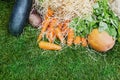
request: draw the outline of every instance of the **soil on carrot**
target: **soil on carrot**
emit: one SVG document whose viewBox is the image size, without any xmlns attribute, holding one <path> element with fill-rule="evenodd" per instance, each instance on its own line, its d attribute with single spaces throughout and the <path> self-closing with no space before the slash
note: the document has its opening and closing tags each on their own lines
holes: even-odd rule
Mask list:
<svg viewBox="0 0 120 80">
<path fill-rule="evenodd" d="M 53 80 L 99 80 L 119 80 L 120 78 L 120 47 L 119 43 L 116 43 L 116 44 L 113 49 L 112 49 L 106 53 L 100 53 L 96 52 L 89 48 L 85 48 L 80 46 L 75 46 L 75 48 L 69 47 L 64 47 L 62 50 L 58 51 L 53 51 L 43 50 L 39 48 L 37 43 L 36 40 L 39 33 L 39 30 L 32 28 L 32 26 L 28 24 L 26 26 L 23 33 L 20 37 L 14 37 L 9 34 L 8 29 L 8 25 L 9 19 L 14 2 L 11 0 L 11 2 L 0 1 L 0 80 L 44 80 L 48 79 Z"/>
</svg>

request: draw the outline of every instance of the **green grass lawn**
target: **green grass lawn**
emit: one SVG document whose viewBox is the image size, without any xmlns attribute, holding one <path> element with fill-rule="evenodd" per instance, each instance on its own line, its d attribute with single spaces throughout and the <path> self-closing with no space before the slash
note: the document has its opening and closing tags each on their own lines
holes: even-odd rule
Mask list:
<svg viewBox="0 0 120 80">
<path fill-rule="evenodd" d="M 7 3 L 7 2 L 0 1 L 0 80 L 120 80 L 120 44 L 116 43 L 115 47 L 111 50 L 109 51 L 105 54 L 103 54 L 93 51 L 81 47 L 77 48 L 64 48 L 63 50 L 59 51 L 45 51 L 40 49 L 37 44 L 36 41 L 38 30 L 33 28 L 28 24 L 26 26 L 22 35 L 21 36 L 16 38 L 16 37 L 11 36 L 8 32 L 8 27 L 9 17 L 14 3 L 12 2 Z"/>
</svg>

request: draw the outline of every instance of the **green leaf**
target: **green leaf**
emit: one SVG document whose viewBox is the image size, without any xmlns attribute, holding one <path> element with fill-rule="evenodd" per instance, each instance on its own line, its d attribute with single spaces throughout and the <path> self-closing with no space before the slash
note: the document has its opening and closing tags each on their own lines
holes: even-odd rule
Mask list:
<svg viewBox="0 0 120 80">
<path fill-rule="evenodd" d="M 116 27 L 111 26 L 109 29 L 109 34 L 114 38 L 116 38 L 117 34 L 117 32 L 115 28 Z"/>
<path fill-rule="evenodd" d="M 110 19 L 110 20 L 112 24 L 115 28 L 118 28 L 118 25 L 116 20 Z"/>
<path fill-rule="evenodd" d="M 92 17 L 93 16 L 89 16 L 85 19 L 90 22 L 94 21 Z"/>
<path fill-rule="evenodd" d="M 106 31 L 112 36 L 113 36 L 115 39 L 117 35 L 118 37 L 118 33 L 120 38 L 120 27 L 118 32 L 118 24 L 119 20 L 117 16 L 113 13 L 108 4 L 108 0 L 98 0 L 97 3 L 96 2 L 94 6 L 93 4 L 93 14 L 90 16 L 85 17 L 87 18 L 82 19 L 78 17 L 73 19 L 70 24 L 71 25 L 69 26 L 74 28 L 76 33 L 79 35 L 85 36 L 91 32 L 93 30 L 91 29 L 98 28 L 99 30 L 100 31 Z"/>
<path fill-rule="evenodd" d="M 119 23 L 118 30 L 118 42 L 120 42 L 120 25 Z"/>
<path fill-rule="evenodd" d="M 99 31 L 101 32 L 106 30 L 107 28 L 108 30 L 108 25 L 104 22 L 101 21 L 99 24 Z"/>
<path fill-rule="evenodd" d="M 94 10 L 95 9 L 99 8 L 99 4 L 97 3 L 96 2 L 93 6 Z"/>
</svg>

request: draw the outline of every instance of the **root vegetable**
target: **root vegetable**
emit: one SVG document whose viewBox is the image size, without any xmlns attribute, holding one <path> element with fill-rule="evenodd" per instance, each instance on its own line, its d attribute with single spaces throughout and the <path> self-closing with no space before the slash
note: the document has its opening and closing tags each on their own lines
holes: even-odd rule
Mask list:
<svg viewBox="0 0 120 80">
<path fill-rule="evenodd" d="M 54 11 L 49 7 L 45 16 L 45 19 L 47 19 L 53 15 L 54 13 Z"/>
<path fill-rule="evenodd" d="M 55 28 L 57 25 L 57 19 L 56 18 L 52 18 L 50 23 L 49 26 L 51 28 Z"/>
<path fill-rule="evenodd" d="M 62 47 L 56 44 L 51 43 L 43 41 L 40 41 L 39 43 L 39 47 L 45 50 L 61 50 Z"/>
<path fill-rule="evenodd" d="M 55 28 L 57 25 L 57 20 L 58 19 L 54 18 L 52 19 L 51 20 L 51 21 L 49 25 L 49 27 L 47 31 L 47 37 L 49 41 L 49 42 L 53 43 L 55 38 Z"/>
<path fill-rule="evenodd" d="M 58 26 L 59 29 L 62 30 L 63 24 L 64 23 L 59 23 Z"/>
<path fill-rule="evenodd" d="M 64 38 L 62 34 L 62 32 L 58 26 L 56 29 L 55 27 L 55 33 L 57 37 L 58 37 L 62 44 L 63 42 L 64 44 Z"/>
<path fill-rule="evenodd" d="M 74 40 L 74 44 L 76 45 L 80 45 L 81 42 L 82 44 L 81 37 L 80 36 L 76 36 Z"/>
<path fill-rule="evenodd" d="M 32 10 L 29 16 L 29 22 L 33 27 L 38 28 L 42 23 L 42 19 L 40 15 L 34 10 Z"/>
<path fill-rule="evenodd" d="M 50 29 L 50 27 L 47 31 L 46 36 L 50 43 L 53 43 L 55 39 L 55 34 L 54 29 Z"/>
<path fill-rule="evenodd" d="M 69 21 L 68 20 L 64 22 L 63 23 L 62 32 L 63 36 L 66 36 L 68 33 L 69 29 L 68 25 Z"/>
<path fill-rule="evenodd" d="M 81 38 L 82 44 L 83 47 L 87 47 L 88 44 L 86 39 L 85 38 Z"/>
<path fill-rule="evenodd" d="M 70 28 L 68 34 L 67 41 L 67 45 L 70 46 L 72 45 L 74 38 L 74 32 L 72 28 Z"/>
<path fill-rule="evenodd" d="M 50 21 L 50 19 L 48 19 L 44 21 L 42 25 L 42 29 L 41 32 L 38 37 L 37 42 L 39 42 L 41 40 L 44 33 L 47 29 L 49 25 Z"/>
</svg>

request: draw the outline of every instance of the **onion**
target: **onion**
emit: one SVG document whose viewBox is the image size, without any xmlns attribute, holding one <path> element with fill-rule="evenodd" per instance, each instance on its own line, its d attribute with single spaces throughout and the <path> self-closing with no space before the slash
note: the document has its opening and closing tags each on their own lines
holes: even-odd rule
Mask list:
<svg viewBox="0 0 120 80">
<path fill-rule="evenodd" d="M 42 25 L 42 20 L 41 16 L 37 13 L 37 11 L 33 9 L 30 14 L 29 17 L 29 22 L 32 26 L 36 28 L 40 27 L 41 23 Z"/>
</svg>

